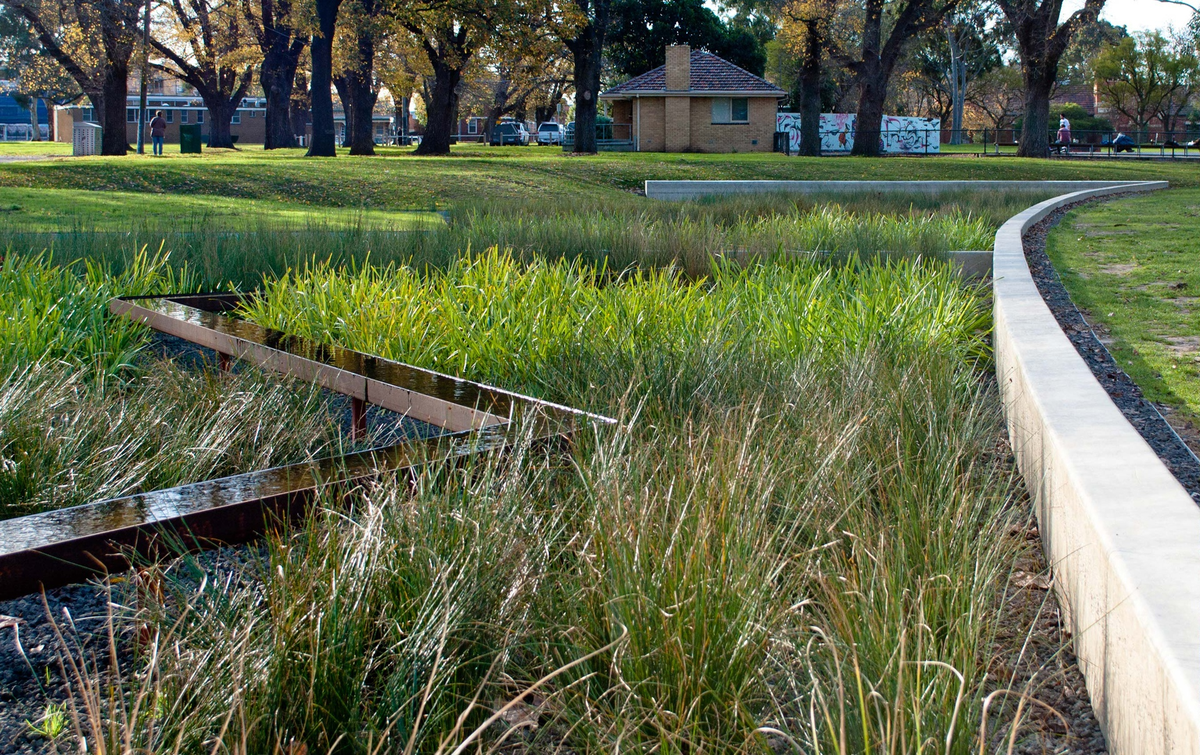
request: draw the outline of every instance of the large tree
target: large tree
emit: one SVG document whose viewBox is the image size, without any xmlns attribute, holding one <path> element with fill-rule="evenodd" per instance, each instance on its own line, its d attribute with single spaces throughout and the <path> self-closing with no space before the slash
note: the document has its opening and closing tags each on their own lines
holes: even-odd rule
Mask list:
<svg viewBox="0 0 1200 755">
<path fill-rule="evenodd" d="M 1096 20 L 1104 4 L 1104 0 L 1084 0 L 1084 7 L 1072 13 L 1065 22 L 1060 23 L 1063 0 L 996 0 L 1011 25 L 1021 60 L 1025 94 L 1023 123 L 1018 148 L 1018 155 L 1030 157 L 1044 157 L 1048 155 L 1050 137 L 1049 102 L 1058 74 L 1059 63 L 1073 36 L 1082 28 Z"/>
<path fill-rule="evenodd" d="M 861 30 L 856 51 L 852 54 L 845 50 L 838 51 L 837 58 L 853 72 L 859 95 L 854 142 L 852 154 L 862 156 L 878 156 L 881 151 L 880 132 L 890 79 L 904 51 L 905 45 L 915 37 L 939 25 L 944 17 L 956 8 L 958 0 L 864 0 L 861 7 Z M 889 29 L 885 38 L 885 25 Z"/>
<path fill-rule="evenodd" d="M 333 47 L 338 13 L 342 0 L 315 0 L 315 7 L 317 26 L 310 43 L 311 57 L 311 82 L 310 91 L 312 136 L 307 153 L 311 157 L 334 157 L 336 153 L 336 137 L 332 103 Z"/>
<path fill-rule="evenodd" d="M 805 156 L 820 156 L 820 117 L 822 110 L 822 93 L 824 82 L 824 62 L 832 43 L 836 13 L 836 0 L 793 0 L 784 9 L 785 24 L 780 40 L 798 57 L 796 89 L 799 95 L 800 128 L 801 132 L 799 154 Z"/>
<path fill-rule="evenodd" d="M 505 50 L 506 57 L 517 59 L 534 55 L 532 50 L 549 38 L 559 36 L 569 23 L 552 0 L 447 0 L 433 8 L 399 14 L 398 21 L 424 53 L 429 67 L 424 90 L 426 113 L 426 131 L 416 152 L 424 155 L 447 154 L 456 128 L 461 84 L 466 70 L 484 46 Z"/>
<path fill-rule="evenodd" d="M 296 143 L 290 112 L 291 99 L 300 59 L 308 40 L 297 28 L 297 9 L 290 0 L 243 0 L 244 14 L 251 33 L 258 45 L 262 60 L 259 70 L 259 79 L 266 101 L 264 149 L 294 147 Z"/>
<path fill-rule="evenodd" d="M 1002 51 L 995 30 L 997 25 L 992 6 L 970 1 L 961 5 L 944 19 L 939 32 L 926 34 L 910 55 L 905 88 L 922 103 L 920 110 L 940 118 L 943 128 L 950 126 L 950 144 L 961 144 L 966 103 L 975 82 L 988 72 L 1002 65 Z"/>
<path fill-rule="evenodd" d="M 66 72 L 41 46 L 28 22 L 9 8 L 0 8 L 0 70 L 0 75 L 15 87 L 13 94 L 18 103 L 29 110 L 34 140 L 41 140 L 38 113 L 39 102 L 43 103 L 48 114 L 52 113 L 52 105 L 76 101 L 82 94 L 77 84 Z M 49 139 L 54 139 L 54 118 L 49 117 Z"/>
<path fill-rule="evenodd" d="M 610 0 L 574 0 L 574 4 L 567 6 L 577 12 L 571 23 L 565 26 L 563 40 L 572 55 L 574 64 L 573 83 L 576 95 L 576 109 L 573 152 L 584 154 L 597 153 L 596 128 L 598 96 L 601 83 L 601 63 L 609 25 Z"/>
<path fill-rule="evenodd" d="M 125 155 L 129 149 L 126 131 L 127 90 L 130 60 L 140 37 L 142 1 L 138 0 L 2 0 L 6 5 L 29 22 L 42 47 L 76 83 L 92 103 L 103 131 L 101 149 L 103 155 Z"/>
<path fill-rule="evenodd" d="M 346 121 L 346 139 L 352 155 L 374 155 L 373 111 L 380 92 L 380 85 L 375 72 L 376 47 L 382 35 L 381 13 L 384 5 L 378 0 L 347 0 L 341 10 L 342 19 L 338 31 L 338 48 L 335 63 L 336 74 L 334 80 L 341 100 Z"/>
<path fill-rule="evenodd" d="M 741 25 L 725 22 L 701 0 L 612 0 L 606 55 L 619 75 L 625 77 L 636 76 L 664 64 L 666 45 L 684 44 L 713 53 L 757 75 L 762 75 L 766 62 L 766 52 L 759 39 L 748 29 Z"/>
<path fill-rule="evenodd" d="M 259 50 L 252 42 L 240 7 L 232 0 L 169 0 L 161 5 L 161 19 L 151 38 L 151 45 L 162 58 L 153 63 L 154 67 L 189 84 L 197 90 L 208 112 L 209 146 L 215 148 L 233 148 L 233 142 L 230 128 L 233 116 L 250 86 L 255 68 L 259 62 Z"/>
<path fill-rule="evenodd" d="M 1112 109 L 1130 119 L 1138 130 L 1146 130 L 1151 119 L 1158 117 L 1165 131 L 1171 132 L 1176 121 L 1187 106 L 1197 83 L 1197 58 L 1188 47 L 1168 39 L 1162 33 L 1155 31 L 1128 37 L 1102 51 L 1094 63 L 1097 91 Z"/>
</svg>

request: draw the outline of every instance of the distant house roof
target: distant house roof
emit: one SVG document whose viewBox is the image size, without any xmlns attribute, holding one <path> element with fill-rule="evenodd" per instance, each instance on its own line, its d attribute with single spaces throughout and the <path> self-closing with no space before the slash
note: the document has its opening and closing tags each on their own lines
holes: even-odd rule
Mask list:
<svg viewBox="0 0 1200 755">
<path fill-rule="evenodd" d="M 690 83 L 688 91 L 729 94 L 739 94 L 781 97 L 787 95 L 785 91 L 765 80 L 719 57 L 705 51 L 693 50 L 690 54 Z M 647 72 L 609 89 L 601 94 L 601 98 L 617 98 L 630 95 L 663 93 L 667 92 L 664 65 Z"/>
</svg>

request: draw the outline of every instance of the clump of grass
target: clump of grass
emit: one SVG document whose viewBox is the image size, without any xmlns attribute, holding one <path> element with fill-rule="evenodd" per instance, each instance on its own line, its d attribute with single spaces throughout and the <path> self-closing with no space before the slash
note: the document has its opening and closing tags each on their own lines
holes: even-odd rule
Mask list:
<svg viewBox="0 0 1200 755">
<path fill-rule="evenodd" d="M 340 446 L 340 428 L 327 398 L 310 385 L 299 385 L 248 369 L 231 376 L 212 372 L 188 373 L 166 360 L 122 380 L 94 380 L 65 363 L 40 363 L 12 368 L 0 381 L 0 519 L 293 462 L 335 452 Z"/>
<path fill-rule="evenodd" d="M 976 292 L 962 286 L 948 266 L 911 259 L 883 265 L 865 265 L 855 259 L 832 265 L 804 258 L 752 264 L 747 270 L 729 263 L 717 266 L 711 279 L 689 280 L 674 270 L 617 273 L 578 262 L 521 262 L 495 249 L 424 275 L 409 267 L 339 269 L 320 262 L 269 283 L 244 314 L 263 325 L 421 366 L 530 391 L 554 400 L 594 402 L 599 370 L 618 396 L 630 380 L 657 373 L 661 387 L 693 381 L 697 387 L 720 374 L 716 369 L 688 375 L 681 371 L 702 354 L 759 365 L 807 354 L 850 352 L 877 341 L 982 354 L 988 318 Z"/>
<path fill-rule="evenodd" d="M 635 198 L 610 200 L 583 211 L 562 201 L 474 202 L 455 207 L 446 226 L 427 231 L 392 231 L 362 222 L 334 226 L 317 218 L 282 226 L 278 224 L 222 229 L 200 216 L 177 220 L 168 228 L 143 220 L 118 233 L 75 226 L 57 233 L 29 233 L 10 227 L 0 230 L 0 245 L 20 253 L 47 253 L 60 265 L 81 259 L 104 260 L 118 273 L 129 263 L 129 250 L 147 246 L 169 250 L 175 265 L 185 266 L 211 288 L 229 282 L 250 289 L 312 259 L 325 259 L 338 266 L 364 262 L 407 264 L 419 269 L 448 267 L 461 257 L 499 245 L 521 259 L 566 259 L 613 268 L 674 266 L 693 276 L 708 275 L 713 254 L 742 251 L 763 254 L 823 251 L 866 254 L 888 251 L 935 253 L 954 250 L 990 248 L 992 231 L 1002 220 L 1031 201 L 1028 193 L 991 195 L 967 194 L 938 202 L 928 195 L 878 194 L 868 200 L 842 195 L 831 204 L 828 196 L 762 195 L 721 198 L 698 203 L 664 203 Z"/>
<path fill-rule="evenodd" d="M 937 750 L 965 753 L 981 713 L 986 668 L 1008 561 L 1017 546 L 1006 537 L 1011 480 L 1005 462 L 993 455 L 1001 434 L 996 395 L 977 373 L 988 322 L 986 299 L 934 262 L 718 265 L 711 278 L 693 281 L 671 270 L 615 274 L 576 262 L 527 264 L 495 251 L 434 274 L 404 268 L 341 270 L 319 265 L 278 281 L 249 315 L 289 330 L 542 393 L 624 418 L 620 430 L 578 437 L 567 458 L 520 449 L 512 458 L 477 458 L 465 469 L 427 469 L 413 482 L 394 480 L 323 502 L 321 511 L 295 533 L 275 533 L 261 550 L 216 567 L 187 559 L 167 568 L 165 597 L 135 617 L 159 632 L 152 663 L 139 677 L 160 679 L 151 708 L 161 713 L 132 727 L 138 746 L 153 750 L 240 747 L 250 750 L 455 753 L 462 747 L 589 752 L 759 752 L 790 739 L 809 752 Z"/>
<path fill-rule="evenodd" d="M 111 376 L 130 366 L 134 352 L 144 343 L 145 328 L 109 314 L 107 304 L 112 296 L 178 293 L 197 289 L 198 281 L 186 264 L 173 268 L 167 254 L 149 254 L 144 247 L 127 257 L 116 271 L 110 263 L 82 260 L 67 268 L 51 265 L 45 255 L 25 256 L 8 252 L 0 262 L 0 311 L 5 312 L 0 322 L 0 366 L 26 365 L 45 360 L 65 360 L 102 376 Z"/>
</svg>

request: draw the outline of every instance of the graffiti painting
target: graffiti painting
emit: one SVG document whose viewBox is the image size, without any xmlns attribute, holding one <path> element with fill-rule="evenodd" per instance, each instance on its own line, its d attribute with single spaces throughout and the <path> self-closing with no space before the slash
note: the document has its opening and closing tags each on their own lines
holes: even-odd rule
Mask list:
<svg viewBox="0 0 1200 755">
<path fill-rule="evenodd" d="M 881 124 L 880 134 L 881 150 L 889 154 L 937 154 L 940 150 L 940 119 L 890 116 L 885 116 Z M 823 153 L 847 153 L 852 149 L 857 118 L 856 114 L 832 113 L 822 113 L 820 121 L 821 149 Z M 778 113 L 777 118 L 777 131 L 789 133 L 790 150 L 794 153 L 798 152 L 800 144 L 800 115 L 796 113 Z"/>
</svg>

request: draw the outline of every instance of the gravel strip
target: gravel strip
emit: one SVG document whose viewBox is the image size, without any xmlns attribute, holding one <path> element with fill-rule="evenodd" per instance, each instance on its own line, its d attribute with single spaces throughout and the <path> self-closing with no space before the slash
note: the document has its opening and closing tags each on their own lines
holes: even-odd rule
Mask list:
<svg viewBox="0 0 1200 755">
<path fill-rule="evenodd" d="M 1180 422 L 1173 425 L 1168 422 L 1174 411 L 1169 407 L 1152 403 L 1145 398 L 1140 389 L 1116 363 L 1105 344 L 1111 342 L 1102 326 L 1092 324 L 1074 304 L 1045 252 L 1046 236 L 1068 211 L 1087 202 L 1079 202 L 1057 210 L 1029 230 L 1024 237 L 1024 247 L 1027 261 L 1038 289 L 1061 327 L 1107 393 L 1126 418 L 1137 430 L 1196 501 L 1200 501 L 1200 465 L 1191 449 L 1200 447 L 1200 437 L 1190 425 Z M 1115 199 L 1128 195 L 1110 195 L 1105 199 Z"/>
</svg>

